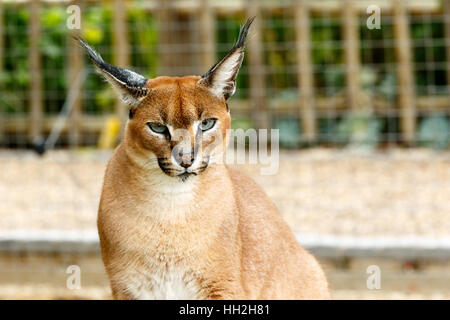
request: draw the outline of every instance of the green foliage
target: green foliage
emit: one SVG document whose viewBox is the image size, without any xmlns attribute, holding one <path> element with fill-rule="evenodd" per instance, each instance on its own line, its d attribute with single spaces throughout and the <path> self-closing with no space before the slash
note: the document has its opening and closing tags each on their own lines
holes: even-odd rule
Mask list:
<svg viewBox="0 0 450 320">
<path fill-rule="evenodd" d="M 233 118 L 231 122 L 231 125 L 232 129 L 242 129 L 245 131 L 249 129 L 253 128 L 253 124 L 251 120 L 252 119 L 241 117 L 239 118 Z"/>
<path fill-rule="evenodd" d="M 413 54 L 414 62 L 419 65 L 426 63 L 430 64 L 446 62 L 446 54 L 445 43 L 441 40 L 445 38 L 444 31 L 445 29 L 442 21 L 434 21 L 430 19 L 422 18 L 412 19 L 411 26 L 411 34 L 412 40 L 415 44 L 413 47 Z M 437 93 L 447 93 L 445 68 L 426 68 L 420 67 L 415 70 L 416 89 L 418 94 L 430 94 L 430 88 Z"/>
<path fill-rule="evenodd" d="M 333 94 L 341 90 L 345 87 L 345 76 L 343 64 L 343 51 L 340 45 L 341 38 L 340 25 L 341 21 L 339 19 L 328 17 L 325 19 L 320 16 L 312 18 L 311 23 L 312 56 L 313 62 L 316 67 L 315 80 L 317 87 L 317 92 L 320 94 Z"/>
<path fill-rule="evenodd" d="M 322 118 L 322 117 L 318 119 L 318 136 L 319 142 L 323 142 L 327 143 L 331 142 L 335 142 L 336 138 L 336 118 L 332 117 L 326 117 Z"/>
<path fill-rule="evenodd" d="M 43 86 L 45 90 L 44 99 L 44 108 L 47 113 L 52 113 L 59 112 L 63 104 L 66 97 L 67 81 L 67 71 L 66 54 L 65 49 L 69 31 L 66 25 L 67 14 L 64 7 L 50 7 L 41 9 L 40 21 L 41 19 L 41 35 L 39 47 L 41 53 Z"/>
<path fill-rule="evenodd" d="M 324 73 L 322 77 L 323 77 L 324 85 L 326 90 L 326 94 L 334 94 L 340 91 L 344 88 L 345 84 L 345 74 L 344 67 L 339 65 L 332 65 L 327 69 L 326 73 Z"/>
<path fill-rule="evenodd" d="M 158 28 L 156 24 L 156 19 L 148 13 L 148 11 L 137 8 L 133 8 L 128 11 L 128 19 L 129 29 L 133 31 L 130 34 L 130 40 L 132 56 L 131 59 L 131 65 L 138 67 L 137 71 L 143 74 L 149 78 L 156 77 L 158 64 L 157 65 L 158 55 L 157 47 L 158 39 Z"/>
<path fill-rule="evenodd" d="M 298 147 L 300 143 L 300 131 L 299 120 L 295 117 L 282 117 L 275 120 L 273 126 L 275 129 L 279 129 L 279 133 L 280 145 L 282 147 L 289 148 Z"/>
<path fill-rule="evenodd" d="M 395 98 L 397 94 L 397 83 L 395 74 L 391 73 L 387 73 L 376 88 L 375 87 L 375 92 L 379 94 L 389 101 L 393 101 Z"/>
<path fill-rule="evenodd" d="M 111 27 L 112 17 L 111 7 L 100 8 L 98 7 L 91 7 L 84 11 L 84 19 L 82 29 L 82 35 L 85 40 L 92 45 L 97 46 L 95 45 L 104 44 L 105 38 L 105 33 L 107 28 Z"/>
<path fill-rule="evenodd" d="M 4 11 L 5 39 L 5 52 L 4 71 L 0 75 L 0 104 L 3 112 L 11 113 L 26 112 L 29 104 L 28 97 L 30 78 L 28 59 L 29 46 L 28 42 L 29 12 L 27 8 L 9 5 L 5 5 Z M 67 76 L 68 67 L 67 63 L 69 54 L 68 47 L 70 31 L 65 24 L 68 15 L 63 6 L 47 6 L 41 8 L 40 15 L 41 29 L 39 46 L 42 64 L 43 95 L 45 112 L 50 113 L 59 112 L 66 98 L 68 87 L 71 81 Z M 140 67 L 137 71 L 151 77 L 156 75 L 157 63 L 157 29 L 155 25 L 155 17 L 151 16 L 145 9 L 134 7 L 127 12 L 127 17 L 129 21 L 129 34 L 132 50 L 131 63 Z M 113 62 L 111 49 L 112 45 L 112 11 L 110 6 L 100 7 L 89 6 L 83 9 L 82 24 L 82 37 L 99 51 L 106 61 Z M 88 76 L 84 84 L 85 93 L 84 110 L 89 113 L 101 113 L 113 111 L 115 97 L 110 87 L 102 80 L 95 76 Z M 90 64 L 86 64 L 89 69 L 94 70 Z"/>
<path fill-rule="evenodd" d="M 342 57 L 343 52 L 342 48 L 338 45 L 341 40 L 340 19 L 328 17 L 324 20 L 323 17 L 317 17 L 312 19 L 311 26 L 312 36 L 313 62 L 317 65 L 332 65 L 341 64 L 343 56 Z"/>
<path fill-rule="evenodd" d="M 436 114 L 425 117 L 420 123 L 418 137 L 421 145 L 437 149 L 443 149 L 447 148 L 450 144 L 450 124 L 449 120 L 447 116 L 443 114 Z"/>
<path fill-rule="evenodd" d="M 267 49 L 265 56 L 265 64 L 271 67 L 266 78 L 266 85 L 268 89 L 268 95 L 275 97 L 280 97 L 284 95 L 286 90 L 296 86 L 296 73 L 292 67 L 296 64 L 296 57 L 295 50 L 290 50 L 286 43 L 294 43 L 295 39 L 295 31 L 293 26 L 294 22 L 292 17 L 282 16 L 269 16 L 264 20 L 263 39 L 264 43 Z"/>
<path fill-rule="evenodd" d="M 369 110 L 361 110 L 347 113 L 337 126 L 336 131 L 337 142 L 346 144 L 351 147 L 355 147 L 367 149 L 373 149 L 378 143 L 380 141 L 382 128 L 381 123 L 377 118 L 375 118 Z"/>
<path fill-rule="evenodd" d="M 4 69 L 0 75 L 0 89 L 2 93 L 0 96 L 0 103 L 1 111 L 7 113 L 22 113 L 26 112 L 28 103 L 27 95 L 30 79 L 27 56 L 28 48 L 28 42 L 27 33 L 29 17 L 28 11 L 21 9 L 18 10 L 14 7 L 5 5 L 3 14 L 5 31 L 4 34 Z"/>
</svg>

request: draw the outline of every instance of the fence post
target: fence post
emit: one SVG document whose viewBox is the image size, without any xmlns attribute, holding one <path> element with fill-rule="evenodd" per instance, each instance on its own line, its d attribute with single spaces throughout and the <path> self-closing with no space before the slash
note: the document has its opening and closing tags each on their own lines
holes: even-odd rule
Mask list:
<svg viewBox="0 0 450 320">
<path fill-rule="evenodd" d="M 158 23 L 158 73 L 161 75 L 171 75 L 172 65 L 172 57 L 169 51 L 170 46 L 172 41 L 172 33 L 170 29 L 170 23 L 171 17 L 170 4 L 168 0 L 158 0 L 157 3 L 158 7 L 156 11 Z"/>
<path fill-rule="evenodd" d="M 252 25 L 248 39 L 248 60 L 247 60 L 249 79 L 249 87 L 250 107 L 253 123 L 258 129 L 269 129 L 270 124 L 267 105 L 266 94 L 265 72 L 264 67 L 264 55 L 262 41 L 262 23 L 263 19 L 259 9 L 259 0 L 246 0 L 247 13 L 247 17 L 256 17 Z"/>
<path fill-rule="evenodd" d="M 41 137 L 43 124 L 42 125 L 43 117 L 42 89 L 41 70 L 41 59 L 39 47 L 40 31 L 40 18 L 39 14 L 40 8 L 40 0 L 31 0 L 29 6 L 30 17 L 29 34 L 29 60 L 30 76 L 31 80 L 30 85 L 30 106 L 31 110 L 30 115 L 30 133 L 29 131 L 31 142 L 33 143 L 37 142 Z"/>
<path fill-rule="evenodd" d="M 69 120 L 69 141 L 71 147 L 77 147 L 80 143 L 81 138 L 82 114 L 82 88 L 83 84 L 81 84 L 78 91 L 76 93 L 76 97 L 71 112 Z M 78 85 L 74 83 L 74 79 L 79 79 L 79 75 L 83 70 L 84 64 L 82 48 L 70 37 L 68 39 L 69 42 L 68 47 L 69 50 L 68 55 L 68 67 L 69 69 L 67 83 L 68 92 L 69 92 L 71 85 Z M 70 33 L 74 36 L 80 36 L 80 30 L 74 28 Z M 82 0 L 77 0 L 72 3 L 81 7 L 82 5 Z"/>
<path fill-rule="evenodd" d="M 393 16 L 394 36 L 396 41 L 395 50 L 396 48 L 398 87 L 399 85 L 398 94 L 399 94 L 398 103 L 400 110 L 402 137 L 404 142 L 409 145 L 413 143 L 415 139 L 416 121 L 416 113 L 414 101 L 414 83 L 410 37 L 407 13 L 403 0 L 395 0 L 393 4 Z"/>
<path fill-rule="evenodd" d="M 206 72 L 216 62 L 215 47 L 215 33 L 214 12 L 209 4 L 209 0 L 199 0 L 200 9 L 200 17 L 199 32 L 201 45 L 200 64 L 201 68 L 203 69 L 202 72 Z"/>
<path fill-rule="evenodd" d="M 128 67 L 130 62 L 129 56 L 130 50 L 127 33 L 128 31 L 127 27 L 126 14 L 126 6 L 123 0 L 115 0 L 114 3 L 114 30 L 113 28 L 114 37 L 113 41 L 114 45 L 114 60 L 116 65 L 123 67 Z M 122 128 L 127 116 L 127 110 L 125 105 L 118 98 L 116 101 L 116 114 L 122 124 Z"/>
<path fill-rule="evenodd" d="M 360 54 L 359 51 L 359 31 L 358 12 L 354 0 L 345 0 L 342 8 L 343 30 L 344 51 L 346 74 L 347 96 L 349 106 L 351 110 L 356 110 L 360 107 L 358 99 L 359 93 Z"/>
<path fill-rule="evenodd" d="M 316 139 L 316 129 L 314 95 L 313 72 L 313 63 L 311 57 L 311 50 L 310 39 L 311 29 L 310 31 L 309 9 L 305 0 L 296 0 L 294 9 L 295 21 L 296 46 L 297 52 L 297 64 L 298 68 L 297 73 L 297 78 L 299 94 L 299 102 L 301 126 L 304 136 L 304 140 L 309 143 L 313 143 Z"/>
<path fill-rule="evenodd" d="M 175 27 L 171 32 L 173 48 L 171 55 L 173 60 L 171 64 L 173 67 L 171 74 L 177 76 L 182 76 L 192 74 L 197 74 L 199 71 L 198 54 L 199 46 L 194 46 L 198 38 L 198 33 L 195 29 L 197 20 L 191 12 L 184 12 L 175 8 L 174 7 L 172 14 L 171 22 Z"/>
</svg>

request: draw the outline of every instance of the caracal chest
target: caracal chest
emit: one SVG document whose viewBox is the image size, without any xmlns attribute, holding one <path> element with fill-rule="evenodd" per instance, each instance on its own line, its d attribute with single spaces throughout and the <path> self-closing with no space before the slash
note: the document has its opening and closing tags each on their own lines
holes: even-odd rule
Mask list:
<svg viewBox="0 0 450 320">
<path fill-rule="evenodd" d="M 134 299 L 147 300 L 151 300 L 155 299 L 160 300 L 189 300 L 200 299 L 198 283 L 186 272 L 180 269 L 170 267 L 165 270 L 151 272 L 149 269 L 143 272 L 130 271 L 128 276 L 127 287 L 127 291 L 132 295 Z"/>
<path fill-rule="evenodd" d="M 163 231 L 159 228 L 152 226 L 153 227 L 143 228 L 149 231 L 145 232 L 141 229 L 139 231 L 128 234 L 128 241 L 122 241 L 122 246 L 121 250 L 123 254 L 121 261 L 126 262 L 124 267 L 118 276 L 129 293 L 135 299 L 153 299 L 164 300 L 169 299 L 178 300 L 182 299 L 186 300 L 199 299 L 203 298 L 199 295 L 199 282 L 196 280 L 195 275 L 190 257 L 197 256 L 198 252 L 194 249 L 198 247 L 191 237 L 181 237 L 185 241 L 176 240 L 176 230 L 167 230 Z M 170 224 L 172 221 L 163 221 L 163 225 Z"/>
<path fill-rule="evenodd" d="M 134 299 L 158 299 L 189 300 L 207 298 L 201 296 L 199 282 L 196 278 L 192 265 L 192 257 L 198 257 L 201 247 L 208 241 L 183 224 L 191 224 L 189 217 L 193 212 L 192 210 L 201 210 L 201 206 L 194 203 L 194 196 L 191 185 L 185 184 L 182 189 L 176 188 L 151 193 L 149 198 L 134 202 L 135 213 L 121 219 L 122 225 L 126 231 L 120 233 L 120 244 L 119 254 L 121 263 L 128 261 L 116 277 Z"/>
</svg>

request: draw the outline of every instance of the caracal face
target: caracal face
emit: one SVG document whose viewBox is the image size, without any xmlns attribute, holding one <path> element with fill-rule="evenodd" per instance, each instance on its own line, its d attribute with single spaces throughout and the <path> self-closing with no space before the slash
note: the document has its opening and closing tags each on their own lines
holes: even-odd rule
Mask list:
<svg viewBox="0 0 450 320">
<path fill-rule="evenodd" d="M 135 143 L 128 145 L 129 152 L 135 156 L 141 155 L 142 159 L 148 159 L 148 167 L 159 168 L 163 174 L 181 179 L 183 181 L 206 170 L 210 164 L 220 159 L 226 147 L 225 139 L 231 122 L 230 115 L 225 99 L 215 95 L 206 87 L 198 83 L 202 78 L 198 76 L 189 76 L 185 77 L 159 77 L 148 81 L 146 85 L 151 91 L 143 100 L 138 108 L 130 110 L 130 118 L 128 124 L 128 138 Z"/>
</svg>

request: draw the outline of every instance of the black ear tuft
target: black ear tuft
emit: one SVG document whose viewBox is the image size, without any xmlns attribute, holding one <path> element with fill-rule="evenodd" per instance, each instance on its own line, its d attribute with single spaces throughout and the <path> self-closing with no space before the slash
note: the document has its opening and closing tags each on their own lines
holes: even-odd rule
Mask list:
<svg viewBox="0 0 450 320">
<path fill-rule="evenodd" d="M 237 42 L 236 43 L 234 47 L 236 48 L 239 47 L 244 47 L 245 43 L 250 27 L 253 22 L 255 18 L 255 16 L 251 17 L 252 18 L 247 19 L 246 23 L 241 27 Z"/>
<path fill-rule="evenodd" d="M 119 93 L 124 101 L 131 106 L 136 107 L 142 99 L 151 91 L 145 86 L 148 80 L 144 77 L 130 70 L 114 66 L 105 62 L 101 56 L 90 46 L 85 41 L 77 37 L 73 37 L 85 50 L 97 69 L 113 86 Z"/>
</svg>

